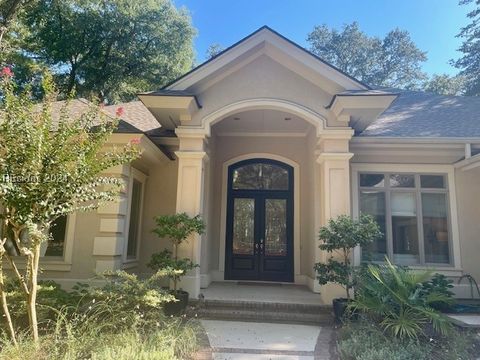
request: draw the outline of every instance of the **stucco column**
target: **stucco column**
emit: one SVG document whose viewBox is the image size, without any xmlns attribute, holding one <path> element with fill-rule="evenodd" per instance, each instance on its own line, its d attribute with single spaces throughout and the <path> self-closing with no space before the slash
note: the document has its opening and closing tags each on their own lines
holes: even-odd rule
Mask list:
<svg viewBox="0 0 480 360">
<path fill-rule="evenodd" d="M 126 234 L 126 222 L 128 199 L 128 194 L 127 192 L 131 169 L 129 165 L 121 165 L 113 168 L 108 171 L 107 175 L 112 175 L 121 178 L 126 184 L 116 200 L 105 204 L 99 207 L 97 211 L 99 218 L 99 228 L 93 242 L 93 256 L 95 260 L 95 267 L 94 271 L 97 273 L 102 273 L 106 271 L 114 271 L 122 269 L 124 246 L 128 234 Z"/>
<path fill-rule="evenodd" d="M 202 214 L 204 206 L 205 170 L 205 164 L 207 157 L 207 153 L 205 147 L 204 137 L 199 135 L 185 134 L 177 128 L 177 135 L 180 141 L 179 151 L 175 152 L 178 159 L 178 171 L 176 213 L 184 212 L 191 216 Z M 187 257 L 193 260 L 197 264 L 201 265 L 201 250 L 202 236 L 197 235 L 193 235 L 183 244 L 179 248 L 179 257 Z M 190 297 L 197 298 L 200 292 L 200 269 L 196 268 L 189 272 L 180 282 L 180 288 L 190 293 Z"/>
<path fill-rule="evenodd" d="M 315 177 L 314 176 L 316 193 L 315 196 L 316 203 L 315 210 L 315 240 L 314 244 L 315 262 L 325 262 L 329 255 L 326 252 L 319 249 L 318 231 L 320 227 L 326 225 L 329 219 L 334 218 L 343 214 L 350 214 L 351 203 L 350 194 L 350 160 L 354 155 L 348 151 L 349 147 L 348 142 L 352 135 L 351 130 L 346 130 L 341 133 L 328 134 L 322 134 L 319 138 L 316 156 Z M 329 303 L 331 299 L 342 295 L 343 289 L 331 283 L 321 287 L 315 279 L 313 290 L 321 293 L 323 301 Z"/>
</svg>

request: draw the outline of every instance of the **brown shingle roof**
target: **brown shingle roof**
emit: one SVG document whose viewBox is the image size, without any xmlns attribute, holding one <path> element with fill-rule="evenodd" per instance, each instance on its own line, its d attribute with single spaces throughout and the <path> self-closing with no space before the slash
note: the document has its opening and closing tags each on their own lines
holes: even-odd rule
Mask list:
<svg viewBox="0 0 480 360">
<path fill-rule="evenodd" d="M 131 126 L 134 127 L 142 132 L 149 133 L 155 132 L 159 130 L 161 126 L 158 122 L 150 112 L 143 104 L 141 101 L 134 101 L 130 102 L 113 105 L 107 106 L 104 109 L 105 112 L 115 118 L 115 114 L 118 108 L 123 107 L 123 113 L 121 119 Z M 121 130 L 119 127 L 119 133 Z"/>
</svg>

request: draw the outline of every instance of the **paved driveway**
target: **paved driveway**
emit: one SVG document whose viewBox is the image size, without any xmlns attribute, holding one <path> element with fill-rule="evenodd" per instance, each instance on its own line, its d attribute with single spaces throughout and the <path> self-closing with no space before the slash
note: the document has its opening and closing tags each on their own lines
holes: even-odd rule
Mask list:
<svg viewBox="0 0 480 360">
<path fill-rule="evenodd" d="M 332 330 L 330 328 L 310 325 L 306 325 L 271 323 L 245 322 L 213 320 L 200 320 L 204 328 L 212 351 L 213 360 L 251 360 L 255 359 L 262 360 L 308 360 L 312 359 L 323 360 L 331 360 L 330 351 Z"/>
</svg>

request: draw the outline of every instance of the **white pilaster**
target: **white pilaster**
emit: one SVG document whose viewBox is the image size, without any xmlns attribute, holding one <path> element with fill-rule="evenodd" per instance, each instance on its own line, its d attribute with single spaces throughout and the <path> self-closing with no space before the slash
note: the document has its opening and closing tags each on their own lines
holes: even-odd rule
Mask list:
<svg viewBox="0 0 480 360">
<path fill-rule="evenodd" d="M 180 131 L 176 131 L 180 141 L 180 150 L 175 153 L 178 159 L 177 199 L 176 206 L 176 212 L 180 213 L 184 212 L 191 216 L 203 214 L 205 186 L 205 165 L 208 154 L 204 150 L 204 137 L 196 135 L 194 136 L 182 134 Z M 201 261 L 202 236 L 197 235 L 193 235 L 183 244 L 179 248 L 179 256 L 189 258 L 196 263 L 200 265 Z M 183 277 L 180 283 L 180 288 L 189 292 L 191 298 L 198 298 L 201 282 L 200 269 L 196 268 Z"/>
<path fill-rule="evenodd" d="M 316 202 L 315 211 L 315 220 L 316 234 L 318 235 L 319 228 L 327 224 L 329 220 L 343 214 L 350 214 L 350 160 L 354 155 L 348 151 L 348 142 L 353 134 L 347 130 L 343 136 L 334 135 L 336 137 L 330 137 L 327 132 L 319 138 L 315 169 L 315 188 L 316 192 L 315 197 Z M 343 290 L 338 286 L 331 284 L 320 286 L 316 280 L 313 288 L 314 292 L 320 292 L 324 301 L 328 303 L 331 299 L 342 295 Z M 320 250 L 318 238 L 315 242 L 315 262 L 326 262 L 328 254 L 324 251 Z"/>
</svg>

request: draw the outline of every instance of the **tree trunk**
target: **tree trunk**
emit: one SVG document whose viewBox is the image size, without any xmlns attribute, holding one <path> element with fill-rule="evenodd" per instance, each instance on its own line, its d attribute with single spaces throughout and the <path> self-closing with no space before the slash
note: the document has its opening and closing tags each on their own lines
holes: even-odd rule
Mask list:
<svg viewBox="0 0 480 360">
<path fill-rule="evenodd" d="M 28 262 L 29 270 L 29 289 L 27 309 L 30 325 L 34 342 L 38 343 L 39 338 L 38 333 L 38 323 L 36 309 L 36 302 L 38 286 L 37 284 L 38 270 L 40 254 L 40 243 L 34 245 L 31 257 Z"/>
<path fill-rule="evenodd" d="M 67 85 L 66 94 L 68 96 L 72 95 L 72 93 L 75 87 L 76 73 L 77 67 L 76 69 L 76 64 L 72 63 L 71 64 L 71 69 L 68 77 L 68 81 Z"/>
<path fill-rule="evenodd" d="M 175 264 L 177 264 L 178 256 L 178 245 L 174 243 L 173 246 L 174 252 L 174 256 Z M 174 280 L 173 278 L 174 286 L 174 292 L 176 295 L 177 289 L 177 283 L 178 279 L 177 274 L 174 274 Z"/>
<path fill-rule="evenodd" d="M 16 336 L 13 324 L 10 313 L 8 308 L 7 299 L 5 288 L 3 272 L 3 266 L 0 262 L 0 284 L 1 300 L 3 312 L 4 313 L 11 339 L 14 345 L 17 346 L 17 343 Z"/>
</svg>

